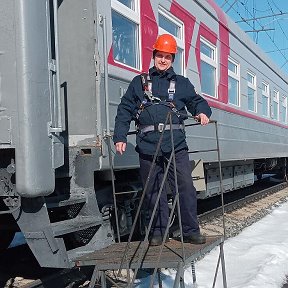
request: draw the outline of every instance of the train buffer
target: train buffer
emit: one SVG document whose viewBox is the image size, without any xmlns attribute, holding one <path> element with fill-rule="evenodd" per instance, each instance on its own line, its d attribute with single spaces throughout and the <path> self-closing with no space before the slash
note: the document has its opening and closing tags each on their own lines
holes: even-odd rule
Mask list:
<svg viewBox="0 0 288 288">
<path fill-rule="evenodd" d="M 117 243 L 111 245 L 103 249 L 82 256 L 74 260 L 76 266 L 95 266 L 94 272 L 91 281 L 92 283 L 94 275 L 94 284 L 88 287 L 93 287 L 97 278 L 101 278 L 101 287 L 106 288 L 106 276 L 105 271 L 109 270 L 130 269 L 139 269 L 139 259 L 140 261 L 140 269 L 153 269 L 159 273 L 159 269 L 164 268 L 175 268 L 177 271 L 173 287 L 179 287 L 184 288 L 184 269 L 192 265 L 193 282 L 196 281 L 196 276 L 194 268 L 194 261 L 217 246 L 220 246 L 219 260 L 217 264 L 217 273 L 220 261 L 221 261 L 222 269 L 225 273 L 225 267 L 223 249 L 224 238 L 223 235 L 207 236 L 207 240 L 205 244 L 198 245 L 177 241 L 173 239 L 159 246 L 149 246 L 148 242 L 142 242 L 138 241 L 129 243 L 125 242 Z M 129 248 L 126 254 L 125 260 L 123 262 L 123 252 L 126 248 L 129 244 Z M 223 287 L 226 287 L 226 277 L 223 273 Z M 127 283 L 127 287 L 134 287 L 132 283 Z M 159 287 L 163 287 L 160 279 L 159 283 Z M 184 259 L 183 256 L 183 246 L 184 248 Z M 217 276 L 216 272 L 214 282 Z M 144 251 L 144 257 L 142 255 Z"/>
</svg>

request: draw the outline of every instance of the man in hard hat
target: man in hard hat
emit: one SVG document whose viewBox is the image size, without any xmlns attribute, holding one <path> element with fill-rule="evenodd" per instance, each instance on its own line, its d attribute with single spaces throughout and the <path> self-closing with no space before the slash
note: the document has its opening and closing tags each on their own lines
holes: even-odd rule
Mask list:
<svg viewBox="0 0 288 288">
<path fill-rule="evenodd" d="M 206 239 L 200 232 L 197 216 L 197 206 L 196 191 L 193 185 L 191 173 L 192 169 L 188 154 L 188 149 L 185 138 L 184 123 L 187 113 L 185 107 L 203 125 L 208 124 L 211 110 L 206 100 L 196 93 L 194 87 L 188 79 L 180 75 L 176 75 L 172 66 L 177 50 L 177 43 L 173 36 L 164 33 L 158 37 L 153 47 L 154 66 L 149 69 L 149 74 L 142 74 L 134 78 L 130 84 L 118 107 L 113 140 L 116 151 L 122 155 L 126 151 L 127 137 L 131 121 L 135 119 L 138 129 L 136 140 L 136 150 L 139 154 L 140 170 L 143 186 L 146 182 L 160 136 L 164 133 L 155 165 L 149 178 L 145 198 L 151 215 L 159 192 L 165 169 L 172 151 L 171 130 L 173 131 L 173 141 L 175 152 L 180 208 L 183 236 L 184 242 L 199 244 L 205 243 Z M 167 199 L 166 185 L 162 192 L 150 235 L 150 245 L 156 246 L 162 243 L 169 218 L 169 209 Z M 171 191 L 175 194 L 175 180 L 172 160 L 167 177 L 167 182 Z M 172 124 L 168 122 L 165 126 L 168 112 L 171 112 Z"/>
</svg>

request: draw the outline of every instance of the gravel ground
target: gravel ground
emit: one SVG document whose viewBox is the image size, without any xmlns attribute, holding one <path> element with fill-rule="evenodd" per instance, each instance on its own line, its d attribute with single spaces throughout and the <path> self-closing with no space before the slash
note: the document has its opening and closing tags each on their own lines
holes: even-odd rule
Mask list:
<svg viewBox="0 0 288 288">
<path fill-rule="evenodd" d="M 288 200 L 288 187 L 282 190 L 271 195 L 266 196 L 265 198 L 259 199 L 256 201 L 248 204 L 233 211 L 225 213 L 224 217 L 226 232 L 227 238 L 235 236 L 241 232 L 244 228 L 249 226 L 258 221 L 267 215 L 271 212 L 273 208 L 277 207 Z M 223 218 L 221 215 L 220 217 L 216 217 L 204 221 L 200 221 L 201 231 L 206 235 L 216 235 L 223 234 Z"/>
</svg>

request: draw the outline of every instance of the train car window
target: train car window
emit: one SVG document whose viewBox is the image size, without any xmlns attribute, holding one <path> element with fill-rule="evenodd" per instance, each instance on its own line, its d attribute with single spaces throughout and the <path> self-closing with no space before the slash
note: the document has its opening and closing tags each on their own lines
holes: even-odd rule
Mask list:
<svg viewBox="0 0 288 288">
<path fill-rule="evenodd" d="M 139 29 L 140 23 L 139 0 L 112 0 L 111 2 L 112 12 L 111 10 L 112 18 L 112 28 L 113 50 L 113 56 L 114 60 L 121 63 L 139 70 L 141 65 L 140 60 L 140 36 Z"/>
<path fill-rule="evenodd" d="M 207 95 L 212 97 L 217 98 L 216 87 L 216 79 L 217 67 L 216 46 L 215 46 L 205 39 L 201 37 L 200 42 L 200 47 L 201 69 L 201 88 L 203 93 Z"/>
<path fill-rule="evenodd" d="M 265 82 L 262 82 L 262 115 L 266 117 L 270 116 L 269 115 L 269 84 Z"/>
<path fill-rule="evenodd" d="M 275 89 L 273 91 L 273 104 L 272 102 L 273 111 L 271 117 L 272 115 L 272 119 L 279 120 L 279 91 Z"/>
<path fill-rule="evenodd" d="M 240 93 L 239 88 L 240 78 L 240 74 L 239 63 L 229 57 L 228 62 L 228 99 L 229 103 L 238 106 L 240 106 Z"/>
<path fill-rule="evenodd" d="M 181 27 L 180 27 L 175 23 L 171 21 L 159 12 L 159 26 L 161 27 L 168 32 L 176 37 L 181 39 Z"/>
<path fill-rule="evenodd" d="M 178 50 L 177 54 L 175 55 L 175 59 L 173 65 L 174 70 L 177 74 L 184 75 L 185 75 L 184 55 L 185 51 L 184 46 L 185 48 L 184 29 L 184 23 L 177 18 L 169 12 L 162 7 L 160 5 L 159 7 L 158 19 L 159 23 L 159 34 L 168 33 L 174 36 L 177 42 Z"/>
<path fill-rule="evenodd" d="M 133 4 L 135 4 L 133 0 L 118 0 L 118 1 L 129 8 L 133 10 L 135 10 L 135 5 Z"/>
<path fill-rule="evenodd" d="M 257 106 L 256 105 L 257 101 L 256 90 L 256 75 L 251 72 L 247 72 L 247 80 L 248 88 L 247 92 L 248 104 L 248 110 L 253 112 L 257 112 L 256 110 Z"/>
<path fill-rule="evenodd" d="M 282 96 L 281 114 L 281 119 L 283 123 L 287 123 L 287 98 L 286 96 Z"/>
</svg>

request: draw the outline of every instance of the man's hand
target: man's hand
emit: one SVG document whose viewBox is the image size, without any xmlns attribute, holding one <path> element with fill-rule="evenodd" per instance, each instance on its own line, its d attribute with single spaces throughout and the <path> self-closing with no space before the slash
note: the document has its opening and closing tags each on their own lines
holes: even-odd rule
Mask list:
<svg viewBox="0 0 288 288">
<path fill-rule="evenodd" d="M 124 142 L 117 142 L 116 144 L 115 142 L 115 147 L 116 151 L 122 155 L 125 151 L 126 149 L 126 143 Z"/>
<path fill-rule="evenodd" d="M 208 124 L 209 122 L 209 118 L 203 113 L 201 113 L 196 116 L 195 117 L 196 120 L 202 124 L 200 125 L 204 125 L 203 126 Z"/>
</svg>

